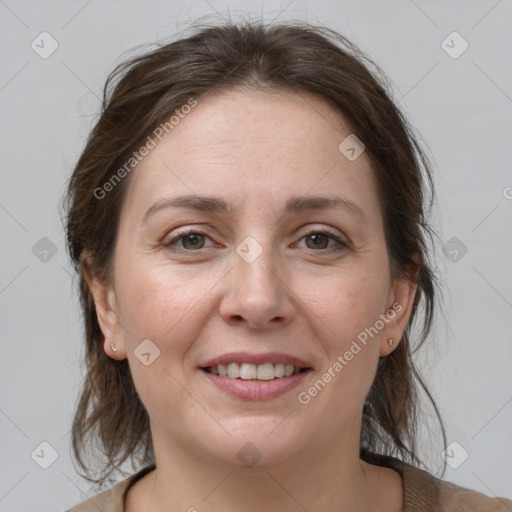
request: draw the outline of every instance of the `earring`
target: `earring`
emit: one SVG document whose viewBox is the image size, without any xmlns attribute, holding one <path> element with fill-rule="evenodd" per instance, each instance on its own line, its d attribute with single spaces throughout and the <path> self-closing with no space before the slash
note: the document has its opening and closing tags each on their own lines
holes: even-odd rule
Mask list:
<svg viewBox="0 0 512 512">
<path fill-rule="evenodd" d="M 115 353 L 116 351 L 117 353 L 117 348 L 116 348 L 114 343 L 111 343 L 110 346 L 111 351 Z"/>
<path fill-rule="evenodd" d="M 394 341 L 393 339 L 388 339 L 388 345 L 391 347 L 393 345 Z"/>
</svg>

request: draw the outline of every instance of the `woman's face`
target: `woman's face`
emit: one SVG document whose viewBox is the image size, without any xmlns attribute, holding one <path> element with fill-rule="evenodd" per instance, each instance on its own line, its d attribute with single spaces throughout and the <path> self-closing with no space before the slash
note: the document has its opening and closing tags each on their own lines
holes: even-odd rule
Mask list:
<svg viewBox="0 0 512 512">
<path fill-rule="evenodd" d="M 239 466 L 293 461 L 352 448 L 358 452 L 362 407 L 373 380 L 379 358 L 394 350 L 407 324 L 415 288 L 409 281 L 392 282 L 375 180 L 365 152 L 354 159 L 361 147 L 350 146 L 350 129 L 328 105 L 308 94 L 235 91 L 208 93 L 145 157 L 133 174 L 123 204 L 114 261 L 112 285 L 93 285 L 106 354 L 119 360 L 127 357 L 138 393 L 149 414 L 157 459 L 160 453 L 183 453 Z M 303 370 L 292 376 L 282 376 L 282 362 Z M 218 364 L 239 363 L 244 378 L 236 378 L 237 365 L 230 366 L 226 377 Z M 119 349 L 115 354 L 109 348 L 112 341 Z M 164 206 L 171 199 L 177 204 Z"/>
</svg>

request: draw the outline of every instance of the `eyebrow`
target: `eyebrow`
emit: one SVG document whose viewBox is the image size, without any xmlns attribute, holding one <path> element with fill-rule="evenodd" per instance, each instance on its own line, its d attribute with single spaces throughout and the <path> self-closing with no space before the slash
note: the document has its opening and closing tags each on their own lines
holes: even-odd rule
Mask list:
<svg viewBox="0 0 512 512">
<path fill-rule="evenodd" d="M 170 198 L 162 199 L 151 206 L 146 212 L 143 217 L 143 223 L 156 212 L 166 208 L 177 207 L 182 207 L 197 210 L 221 214 L 230 213 L 232 210 L 226 202 L 222 198 L 203 196 L 189 195 Z M 360 217 L 364 222 L 368 222 L 368 218 L 361 207 L 353 201 L 339 197 L 314 196 L 290 197 L 285 206 L 285 213 L 299 213 L 305 211 L 309 211 L 330 208 L 342 208 Z"/>
</svg>

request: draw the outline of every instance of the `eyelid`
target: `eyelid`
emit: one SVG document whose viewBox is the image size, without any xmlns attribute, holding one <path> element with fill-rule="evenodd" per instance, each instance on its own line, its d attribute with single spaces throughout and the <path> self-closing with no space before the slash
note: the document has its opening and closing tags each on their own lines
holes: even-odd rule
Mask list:
<svg viewBox="0 0 512 512">
<path fill-rule="evenodd" d="M 314 224 L 312 225 L 307 225 L 304 229 L 303 236 L 307 235 L 311 233 L 323 233 L 336 237 L 340 238 L 344 236 L 343 234 L 339 234 L 332 229 L 332 228 L 321 225 Z"/>
</svg>

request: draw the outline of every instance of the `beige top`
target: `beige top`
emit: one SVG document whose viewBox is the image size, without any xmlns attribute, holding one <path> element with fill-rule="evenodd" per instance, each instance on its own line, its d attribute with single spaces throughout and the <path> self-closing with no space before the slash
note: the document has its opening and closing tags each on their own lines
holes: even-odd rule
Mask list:
<svg viewBox="0 0 512 512">
<path fill-rule="evenodd" d="M 368 462 L 383 466 L 389 467 L 397 471 L 402 477 L 404 493 L 404 512 L 512 512 L 512 500 L 501 498 L 491 498 L 485 495 L 436 478 L 427 472 L 419 469 L 400 461 L 396 458 L 376 456 L 374 460 Z M 66 511 L 73 512 L 124 512 L 124 502 L 128 489 L 138 480 L 151 471 L 155 469 L 155 464 L 151 464 L 133 475 L 97 495 Z"/>
</svg>

